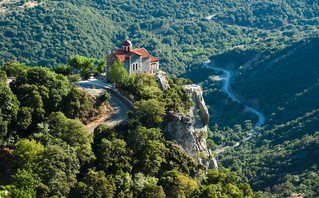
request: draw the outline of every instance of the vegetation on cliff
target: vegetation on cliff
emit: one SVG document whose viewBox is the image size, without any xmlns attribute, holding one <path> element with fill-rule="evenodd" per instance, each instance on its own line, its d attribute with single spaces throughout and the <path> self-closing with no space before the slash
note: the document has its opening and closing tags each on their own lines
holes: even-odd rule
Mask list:
<svg viewBox="0 0 319 198">
<path fill-rule="evenodd" d="M 115 62 L 110 70 L 109 78 L 111 82 L 116 83 L 116 84 L 120 91 L 134 102 L 136 111 L 136 115 L 143 124 L 147 126 L 156 126 L 163 121 L 163 117 L 164 118 L 167 111 L 170 111 L 187 113 L 192 105 L 194 105 L 192 101 L 189 97 L 186 91 L 182 86 L 184 84 L 188 84 L 192 82 L 188 79 L 180 78 L 173 77 L 168 79 L 168 81 L 170 88 L 163 91 L 160 87 L 159 83 L 155 76 L 141 73 L 135 74 L 129 76 L 123 66 L 123 63 Z M 133 117 L 135 116 L 131 114 Z"/>
<path fill-rule="evenodd" d="M 119 125 L 114 128 L 100 125 L 91 134 L 79 119 L 87 116 L 93 108 L 91 96 L 75 87 L 64 75 L 53 72 L 46 68 L 34 67 L 30 68 L 13 60 L 1 67 L 0 96 L 2 106 L 0 120 L 1 131 L 0 170 L 1 178 L 6 178 L 3 182 L 10 185 L 0 187 L 9 191 L 10 197 L 144 197 L 205 197 L 213 195 L 229 197 L 252 197 L 253 193 L 249 185 L 237 182 L 239 178 L 235 173 L 225 169 L 219 170 L 210 170 L 205 175 L 206 167 L 196 162 L 183 151 L 174 143 L 166 140 L 159 128 L 152 127 L 162 120 L 149 116 L 156 113 L 154 108 L 149 108 L 157 105 L 164 112 L 170 109 L 175 110 L 183 109 L 187 111 L 187 105 L 192 105 L 186 92 L 181 87 L 182 82 L 188 82 L 187 80 L 174 78 L 170 79 L 171 90 L 167 92 L 160 90 L 154 76 L 141 74 L 129 77 L 121 86 L 127 93 L 132 92 L 138 114 L 134 119 L 124 124 Z M 6 73 L 17 76 L 8 87 Z M 149 90 L 155 90 L 157 94 L 150 94 Z M 148 117 L 142 117 L 146 113 Z M 0 190 L 1 195 L 5 192 Z"/>
</svg>

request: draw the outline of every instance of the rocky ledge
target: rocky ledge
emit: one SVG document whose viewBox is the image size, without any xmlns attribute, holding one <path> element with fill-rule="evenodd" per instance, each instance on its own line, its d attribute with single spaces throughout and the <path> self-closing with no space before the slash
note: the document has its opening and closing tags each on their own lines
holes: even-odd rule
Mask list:
<svg viewBox="0 0 319 198">
<path fill-rule="evenodd" d="M 200 86 L 194 84 L 192 85 L 185 85 L 184 87 L 193 101 L 194 102 L 194 106 L 190 108 L 189 112 L 185 115 L 181 113 L 169 112 L 167 117 L 163 124 L 163 130 L 169 137 L 177 142 L 184 150 L 188 155 L 192 156 L 195 160 L 209 168 L 218 168 L 217 162 L 211 150 L 207 146 L 206 142 L 207 134 L 207 126 L 209 119 L 209 113 L 204 100 L 202 96 L 202 91 Z"/>
</svg>

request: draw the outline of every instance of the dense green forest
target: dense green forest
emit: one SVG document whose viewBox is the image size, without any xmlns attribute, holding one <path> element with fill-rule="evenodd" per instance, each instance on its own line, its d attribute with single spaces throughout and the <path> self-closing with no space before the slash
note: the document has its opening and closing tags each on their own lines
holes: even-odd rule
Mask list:
<svg viewBox="0 0 319 198">
<path fill-rule="evenodd" d="M 69 56 L 78 54 L 84 56 L 98 58 L 104 57 L 120 46 L 127 37 L 133 42 L 134 47 L 145 47 L 152 55 L 161 58 L 161 67 L 173 75 L 179 75 L 193 68 L 193 64 L 199 64 L 213 54 L 217 54 L 233 47 L 257 45 L 261 48 L 266 46 L 285 45 L 313 34 L 317 32 L 318 20 L 315 16 L 318 11 L 318 5 L 310 1 L 303 2 L 295 1 L 280 3 L 265 1 L 263 5 L 248 1 L 185 1 L 143 1 L 139 2 L 125 1 L 105 1 L 89 0 L 71 1 L 46 1 L 36 2 L 37 6 L 33 7 L 25 3 L 31 1 L 3 1 L 0 16 L 0 63 L 15 60 L 26 63 L 27 65 L 52 67 L 59 63 L 64 63 L 68 61 Z M 275 23 L 279 18 L 292 25 L 279 30 L 266 31 L 261 29 L 240 27 L 242 21 L 235 21 L 232 26 L 221 21 L 207 20 L 207 16 L 219 13 L 229 17 L 229 12 L 235 12 L 235 7 L 240 14 L 246 13 L 240 9 L 251 9 L 246 20 L 251 20 L 252 26 L 266 20 L 270 23 Z M 295 22 L 290 16 L 304 12 L 310 13 L 304 16 L 299 14 Z M 281 12 L 270 12 L 274 6 Z M 306 20 L 301 24 L 297 19 Z M 298 2 L 304 6 L 301 10 Z M 255 7 L 265 8 L 259 10 Z M 251 4 L 255 6 L 246 6 Z"/>
<path fill-rule="evenodd" d="M 232 9 L 227 10 L 223 12 L 219 12 L 215 17 L 214 20 L 218 21 L 222 21 L 228 24 L 234 24 L 251 28 L 259 28 L 267 30 L 280 29 L 286 29 L 292 32 L 301 27 L 297 27 L 300 25 L 306 27 L 306 30 L 312 30 L 311 25 L 318 25 L 318 16 L 319 12 L 318 5 L 316 1 L 310 1 L 287 0 L 285 1 L 237 1 Z"/>
<path fill-rule="evenodd" d="M 71 83 L 66 76 L 51 71 L 47 68 L 35 67 L 28 67 L 13 60 L 0 67 L 0 111 L 0 146 L 0 182 L 6 184 L 1 186 L 0 196 L 18 198 L 49 197 L 200 197 L 214 196 L 233 197 L 262 197 L 262 193 L 254 194 L 248 183 L 239 183 L 235 172 L 231 172 L 227 169 L 210 169 L 196 162 L 174 143 L 166 140 L 161 130 L 157 125 L 162 122 L 166 110 L 173 110 L 177 112 L 187 111 L 192 104 L 186 92 L 181 86 L 182 82 L 186 84 L 189 80 L 175 78 L 169 79 L 171 88 L 163 92 L 159 88 L 154 76 L 143 74 L 134 76 L 121 75 L 121 79 L 115 78 L 124 91 L 130 91 L 135 97 L 135 105 L 136 113 L 131 112 L 131 120 L 113 128 L 101 124 L 94 129 L 94 133 L 90 133 L 82 122 L 94 108 L 94 98 Z M 123 66 L 118 63 L 111 68 L 110 79 L 114 74 L 113 69 L 118 67 L 126 72 Z M 7 75 L 16 77 L 8 86 Z M 75 64 L 72 57 L 69 64 Z M 102 94 L 101 98 L 108 98 Z M 136 92 L 145 94 L 134 94 Z"/>
<path fill-rule="evenodd" d="M 303 94 L 311 90 L 316 83 L 318 83 L 319 70 L 317 66 L 319 47 L 319 37 L 306 39 L 283 49 L 279 49 L 266 55 L 263 55 L 263 59 L 252 64 L 249 70 L 242 71 L 232 87 L 234 90 L 240 92 L 243 97 L 252 98 L 260 98 L 260 103 L 264 103 L 261 109 L 267 115 L 274 112 L 279 108 L 282 108 L 295 100 L 300 100 Z M 304 111 L 311 111 L 318 104 L 317 97 L 310 97 L 307 99 L 313 101 L 303 101 L 308 107 L 303 106 L 301 111 L 291 108 L 285 108 L 286 115 L 281 115 L 282 119 L 289 120 L 295 117 L 304 113 Z M 267 86 L 272 84 L 277 86 Z"/>
</svg>

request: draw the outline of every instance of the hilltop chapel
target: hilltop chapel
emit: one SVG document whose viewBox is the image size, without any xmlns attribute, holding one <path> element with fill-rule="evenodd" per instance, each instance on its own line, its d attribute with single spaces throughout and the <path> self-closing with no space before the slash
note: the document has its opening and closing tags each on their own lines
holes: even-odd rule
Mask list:
<svg viewBox="0 0 319 198">
<path fill-rule="evenodd" d="M 150 55 L 144 48 L 134 49 L 132 49 L 132 44 L 129 40 L 125 40 L 122 45 L 122 49 L 119 49 L 113 52 L 113 53 L 106 57 L 106 82 L 108 75 L 109 71 L 113 64 L 116 60 L 123 62 L 123 65 L 129 75 L 142 72 L 145 73 L 154 74 L 158 72 L 159 70 L 159 59 L 155 57 Z"/>
</svg>

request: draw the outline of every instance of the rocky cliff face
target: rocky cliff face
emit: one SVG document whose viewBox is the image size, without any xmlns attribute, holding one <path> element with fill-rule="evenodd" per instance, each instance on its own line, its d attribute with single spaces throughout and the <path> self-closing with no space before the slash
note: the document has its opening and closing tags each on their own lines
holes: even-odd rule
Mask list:
<svg viewBox="0 0 319 198">
<path fill-rule="evenodd" d="M 162 90 L 166 90 L 170 88 L 170 86 L 167 80 L 167 76 L 166 72 L 164 72 L 160 70 L 160 72 L 159 70 L 156 74 L 157 79 L 158 78 L 160 86 L 161 86 Z"/>
<path fill-rule="evenodd" d="M 191 156 L 197 161 L 202 164 L 207 166 L 209 168 L 216 168 L 218 167 L 216 159 L 215 159 L 211 150 L 207 148 L 206 140 L 207 136 L 207 126 L 209 119 L 209 113 L 202 96 L 202 91 L 200 86 L 196 85 L 186 85 L 184 87 L 193 101 L 194 105 L 185 116 L 181 113 L 169 112 L 166 120 L 163 124 L 163 131 L 165 132 L 174 140 L 180 145 L 181 145 L 187 154 Z"/>
</svg>

